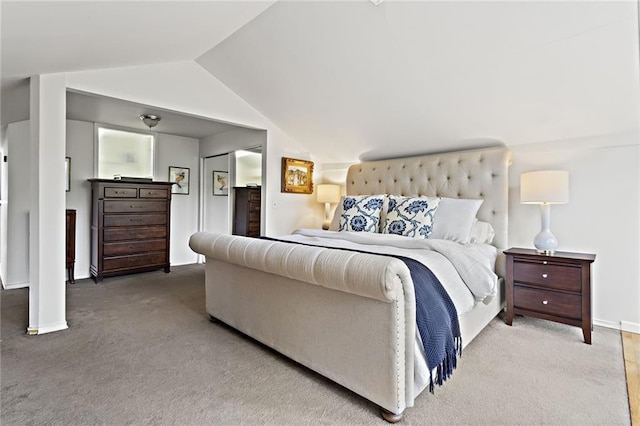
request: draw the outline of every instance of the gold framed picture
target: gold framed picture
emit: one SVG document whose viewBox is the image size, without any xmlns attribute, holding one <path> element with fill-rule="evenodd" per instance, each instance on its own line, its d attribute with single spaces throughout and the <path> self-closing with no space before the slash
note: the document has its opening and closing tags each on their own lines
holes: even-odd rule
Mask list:
<svg viewBox="0 0 640 426">
<path fill-rule="evenodd" d="M 311 194 L 313 191 L 313 171 L 314 163 L 311 161 L 282 157 L 282 167 L 281 192 L 290 193 L 294 193 Z"/>
</svg>

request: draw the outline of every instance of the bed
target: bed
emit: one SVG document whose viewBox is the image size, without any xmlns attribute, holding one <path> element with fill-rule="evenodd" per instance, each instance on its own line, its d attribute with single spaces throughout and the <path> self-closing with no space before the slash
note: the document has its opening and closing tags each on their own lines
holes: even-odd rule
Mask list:
<svg viewBox="0 0 640 426">
<path fill-rule="evenodd" d="M 462 267 L 451 264 L 447 253 L 458 247 L 465 250 L 462 257 L 481 254 L 477 262 L 482 270 L 489 268 L 493 278 L 483 275 L 477 291 L 461 297 L 452 296 L 456 305 L 462 344 L 466 347 L 504 306 L 503 288 L 504 262 L 502 252 L 507 243 L 508 172 L 510 153 L 506 148 L 498 147 L 359 163 L 349 168 L 346 180 L 347 196 L 359 200 L 376 193 L 387 196 L 382 211 L 391 211 L 388 203 L 401 197 L 439 197 L 428 239 L 383 234 L 384 212 L 374 232 L 335 232 L 349 221 L 347 205 L 337 210 L 330 230 L 297 230 L 291 235 L 267 240 L 204 232 L 193 234 L 188 244 L 196 252 L 206 256 L 206 311 L 212 318 L 223 322 L 381 406 L 383 418 L 391 422 L 399 421 L 407 407 L 413 406 L 415 398 L 432 383 L 435 372 L 427 367 L 420 333 L 416 324 L 416 296 L 408 264 L 395 255 L 429 258 L 428 265 L 449 293 L 452 280 L 463 280 L 468 289 L 475 286 L 474 279 L 482 275 L 463 262 Z M 471 237 L 469 230 L 446 229 L 453 235 L 443 235 L 442 219 L 459 215 L 444 208 L 446 198 L 448 208 L 470 200 L 482 200 L 470 226 L 475 229 L 478 223 L 490 228 L 492 238 L 482 235 L 473 243 L 455 238 Z M 491 294 L 483 294 L 492 279 L 495 283 Z M 389 253 L 373 254 L 378 249 Z"/>
</svg>

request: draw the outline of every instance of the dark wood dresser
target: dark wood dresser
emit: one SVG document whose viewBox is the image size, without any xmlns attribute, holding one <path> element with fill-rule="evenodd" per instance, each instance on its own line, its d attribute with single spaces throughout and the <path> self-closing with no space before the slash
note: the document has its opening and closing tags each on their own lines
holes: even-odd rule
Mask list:
<svg viewBox="0 0 640 426">
<path fill-rule="evenodd" d="M 74 274 L 75 264 L 75 247 L 76 225 L 76 210 L 70 209 L 66 209 L 66 267 L 68 275 L 68 279 L 69 283 L 74 284 L 75 282 Z"/>
<path fill-rule="evenodd" d="M 234 187 L 235 199 L 233 217 L 233 224 L 232 233 L 235 235 L 240 235 L 252 237 L 259 237 L 261 232 L 260 228 L 261 214 L 261 188 L 247 187 Z"/>
<path fill-rule="evenodd" d="M 506 259 L 506 287 L 507 307 L 506 324 L 512 325 L 514 314 L 524 315 L 581 327 L 585 342 L 591 345 L 592 316 L 591 311 L 591 278 L 590 267 L 595 258 L 594 254 L 559 252 L 549 255 L 541 254 L 532 249 L 512 248 L 505 251 Z"/>
<path fill-rule="evenodd" d="M 97 283 L 107 276 L 165 268 L 165 272 L 170 272 L 169 254 L 170 234 L 171 182 L 143 182 L 122 180 L 90 179 L 92 187 L 91 260 L 90 272 Z"/>
</svg>

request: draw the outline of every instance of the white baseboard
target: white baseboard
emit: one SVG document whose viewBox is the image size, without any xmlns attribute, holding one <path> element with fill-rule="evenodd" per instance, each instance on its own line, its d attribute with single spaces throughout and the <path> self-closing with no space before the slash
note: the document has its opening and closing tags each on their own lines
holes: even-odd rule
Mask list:
<svg viewBox="0 0 640 426">
<path fill-rule="evenodd" d="M 640 324 L 626 321 L 620 321 L 619 323 L 615 322 L 595 319 L 593 321 L 594 326 L 595 325 L 613 329 L 640 334 Z"/>
<path fill-rule="evenodd" d="M 593 324 L 597 326 L 600 326 L 613 329 L 620 330 L 620 323 L 596 319 L 593 319 Z"/>
<path fill-rule="evenodd" d="M 623 331 L 640 334 L 640 324 L 626 321 L 621 321 L 621 330 Z"/>
<path fill-rule="evenodd" d="M 45 325 L 35 327 L 31 327 L 31 326 L 27 328 L 27 334 L 32 335 L 37 335 L 49 333 L 63 330 L 68 329 L 68 325 L 66 321 L 55 324 Z"/>
<path fill-rule="evenodd" d="M 199 262 L 190 261 L 186 261 L 187 262 L 171 263 L 170 267 L 177 266 L 191 265 L 199 263 Z"/>
<path fill-rule="evenodd" d="M 29 282 L 21 282 L 17 283 L 5 284 L 3 281 L 2 285 L 5 290 L 9 290 L 21 288 L 28 288 L 30 284 Z"/>
</svg>

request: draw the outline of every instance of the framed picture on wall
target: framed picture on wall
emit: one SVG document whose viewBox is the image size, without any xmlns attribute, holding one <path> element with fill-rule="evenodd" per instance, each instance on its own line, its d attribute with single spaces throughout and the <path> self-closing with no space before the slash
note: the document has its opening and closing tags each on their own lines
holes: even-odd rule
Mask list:
<svg viewBox="0 0 640 426">
<path fill-rule="evenodd" d="M 228 171 L 215 171 L 214 169 L 213 174 L 213 196 L 228 196 L 229 185 L 228 180 Z"/>
<path fill-rule="evenodd" d="M 281 192 L 311 194 L 313 191 L 313 171 L 314 163 L 306 160 L 301 160 L 283 157 L 282 162 Z"/>
<path fill-rule="evenodd" d="M 66 192 L 70 192 L 70 177 L 71 173 L 70 168 L 71 158 L 69 157 L 65 157 L 65 172 L 66 186 L 65 188 Z"/>
<path fill-rule="evenodd" d="M 169 166 L 169 182 L 173 182 L 172 189 L 172 194 L 179 194 L 188 195 L 189 193 L 190 169 L 185 167 Z"/>
</svg>

